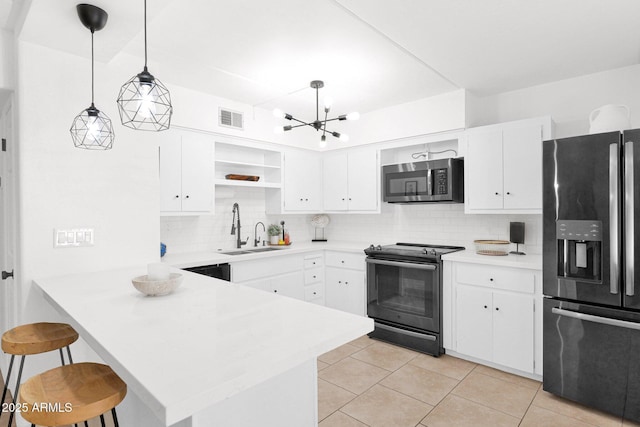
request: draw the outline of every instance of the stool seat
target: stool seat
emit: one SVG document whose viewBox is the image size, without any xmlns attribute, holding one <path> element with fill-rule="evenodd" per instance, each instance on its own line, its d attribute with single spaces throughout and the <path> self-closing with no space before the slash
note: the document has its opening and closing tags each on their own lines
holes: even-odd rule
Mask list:
<svg viewBox="0 0 640 427">
<path fill-rule="evenodd" d="M 127 391 L 126 385 L 113 371 L 109 366 L 95 363 L 76 363 L 55 368 L 30 378 L 21 386 L 19 394 L 19 403 L 22 416 L 28 421 L 37 425 L 53 427 L 81 422 L 98 416 L 114 408 L 124 399 Z"/>
<path fill-rule="evenodd" d="M 14 355 L 30 355 L 42 353 L 66 347 L 77 340 L 79 335 L 70 325 L 62 323 L 35 323 L 18 326 L 4 333 L 1 340 L 1 348 L 6 353 Z"/>
</svg>

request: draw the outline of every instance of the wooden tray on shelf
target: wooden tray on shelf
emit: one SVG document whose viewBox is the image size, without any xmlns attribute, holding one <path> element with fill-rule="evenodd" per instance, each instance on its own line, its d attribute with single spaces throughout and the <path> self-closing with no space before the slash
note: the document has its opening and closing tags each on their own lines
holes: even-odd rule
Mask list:
<svg viewBox="0 0 640 427">
<path fill-rule="evenodd" d="M 225 174 L 225 179 L 231 180 L 250 181 L 256 182 L 259 181 L 260 177 L 258 176 L 249 175 L 233 174 L 227 174 L 226 176 Z"/>
</svg>

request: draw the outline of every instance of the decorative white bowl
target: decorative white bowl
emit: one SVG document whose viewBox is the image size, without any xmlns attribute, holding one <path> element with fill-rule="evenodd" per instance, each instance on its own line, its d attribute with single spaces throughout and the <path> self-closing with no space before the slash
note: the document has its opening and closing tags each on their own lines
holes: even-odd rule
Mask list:
<svg viewBox="0 0 640 427">
<path fill-rule="evenodd" d="M 137 290 L 146 295 L 153 296 L 159 296 L 168 294 L 174 291 L 181 283 L 183 279 L 182 274 L 176 273 L 170 273 L 169 279 L 163 280 L 149 280 L 148 275 L 139 276 L 132 279 L 132 283 Z"/>
</svg>

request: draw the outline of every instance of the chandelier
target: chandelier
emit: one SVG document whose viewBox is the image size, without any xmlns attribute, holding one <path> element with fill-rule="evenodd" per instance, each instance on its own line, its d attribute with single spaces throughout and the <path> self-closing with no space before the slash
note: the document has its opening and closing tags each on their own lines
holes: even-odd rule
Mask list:
<svg viewBox="0 0 640 427">
<path fill-rule="evenodd" d="M 308 122 L 294 118 L 291 114 L 285 113 L 279 109 L 274 109 L 272 114 L 276 117 L 294 121 L 300 123 L 296 125 L 278 126 L 274 129 L 276 133 L 283 133 L 299 127 L 308 126 L 312 127 L 317 131 L 322 131 L 320 142 L 320 147 L 326 147 L 326 135 L 327 133 L 345 142 L 349 140 L 348 134 L 330 131 L 326 129 L 327 122 L 349 120 L 357 120 L 360 116 L 358 112 L 353 112 L 348 114 L 340 115 L 334 118 L 329 119 L 328 114 L 332 104 L 332 100 L 329 96 L 324 99 L 324 119 L 320 121 L 319 94 L 319 89 L 324 88 L 324 82 L 320 80 L 314 80 L 310 82 L 310 87 L 316 90 L 316 119 Z"/>
</svg>

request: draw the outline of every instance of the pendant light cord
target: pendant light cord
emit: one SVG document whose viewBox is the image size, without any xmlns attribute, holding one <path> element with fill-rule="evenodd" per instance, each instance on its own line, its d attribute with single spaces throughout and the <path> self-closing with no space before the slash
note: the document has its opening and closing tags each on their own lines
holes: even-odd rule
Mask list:
<svg viewBox="0 0 640 427">
<path fill-rule="evenodd" d="M 93 108 L 94 104 L 94 31 L 95 30 L 91 29 L 91 63 L 92 61 L 91 70 L 91 94 L 92 92 L 91 105 Z"/>
<path fill-rule="evenodd" d="M 144 40 L 145 54 L 145 58 L 144 69 L 147 70 L 147 2 L 148 1 L 144 0 Z"/>
</svg>

